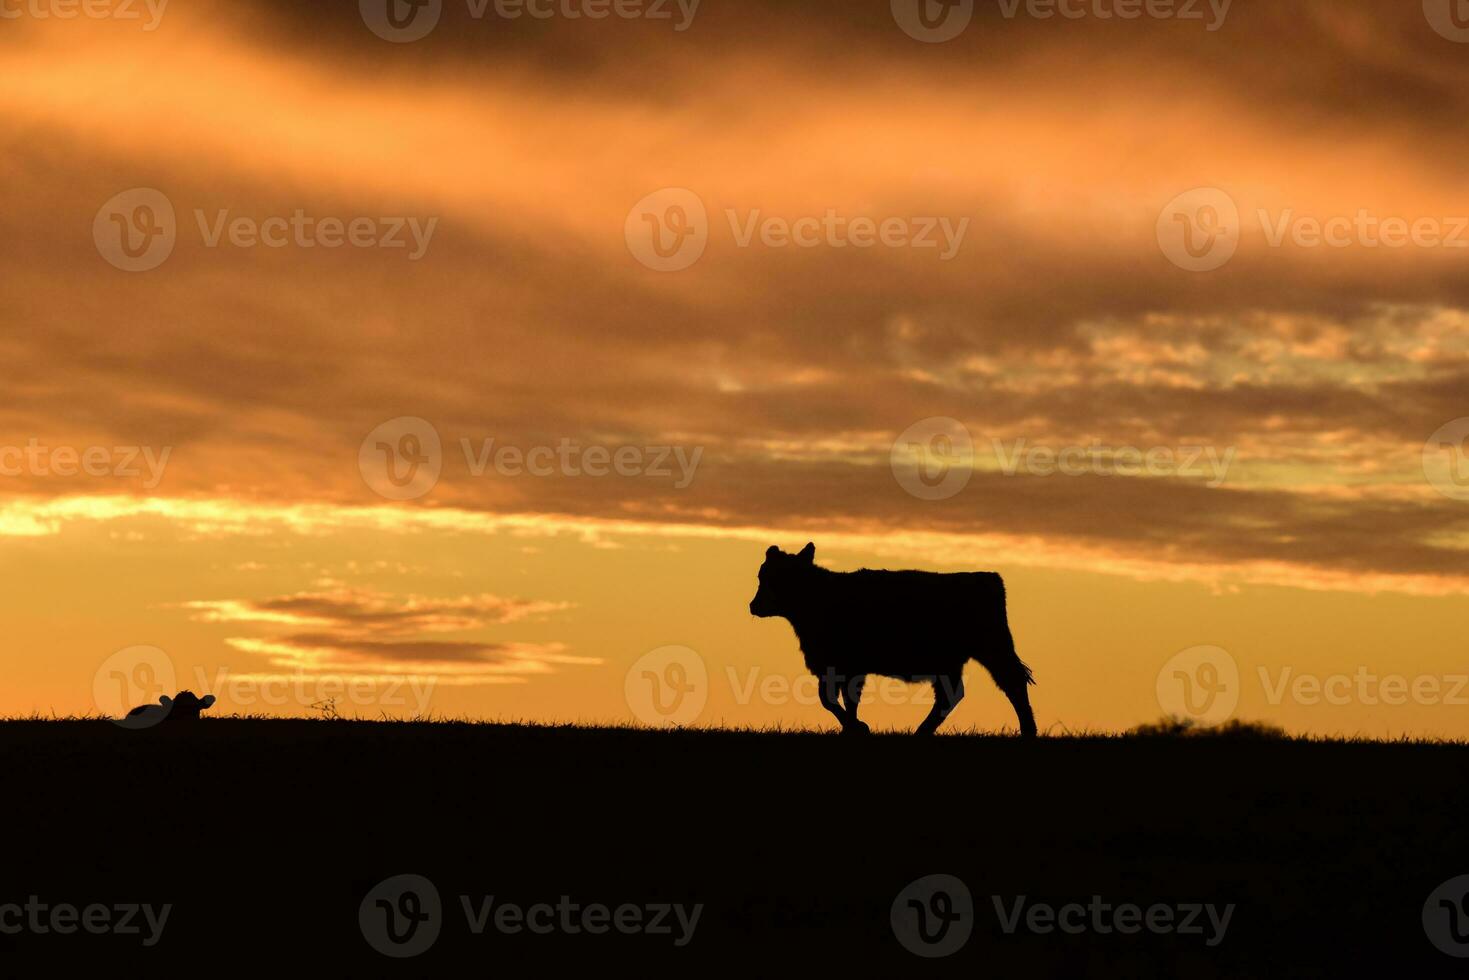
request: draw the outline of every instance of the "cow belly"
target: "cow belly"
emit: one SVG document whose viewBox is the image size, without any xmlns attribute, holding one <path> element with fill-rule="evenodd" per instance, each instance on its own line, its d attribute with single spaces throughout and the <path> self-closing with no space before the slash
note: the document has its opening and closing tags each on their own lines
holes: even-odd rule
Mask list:
<svg viewBox="0 0 1469 980">
<path fill-rule="evenodd" d="M 952 644 L 925 642 L 920 629 L 899 630 L 873 630 L 836 633 L 803 642 L 803 651 L 808 669 L 819 676 L 831 671 L 841 677 L 868 674 L 915 680 L 959 671 L 974 651 Z"/>
</svg>

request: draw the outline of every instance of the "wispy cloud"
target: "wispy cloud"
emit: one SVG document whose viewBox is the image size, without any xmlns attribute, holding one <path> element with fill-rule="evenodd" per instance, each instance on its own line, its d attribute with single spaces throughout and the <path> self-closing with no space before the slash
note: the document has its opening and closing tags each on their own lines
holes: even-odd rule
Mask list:
<svg viewBox="0 0 1469 980">
<path fill-rule="evenodd" d="M 365 589 L 341 588 L 326 592 L 306 592 L 251 601 L 227 600 L 185 602 L 183 607 L 196 611 L 196 618 L 208 622 L 255 622 L 302 626 L 328 626 L 341 635 L 364 634 L 405 634 L 417 632 L 449 632 L 475 629 L 490 623 L 502 624 L 545 615 L 570 608 L 570 603 L 526 600 L 485 594 L 442 599 L 414 596 L 395 597 Z"/>
<path fill-rule="evenodd" d="M 552 672 L 555 666 L 599 664 L 602 659 L 568 654 L 563 644 L 425 638 L 433 634 L 463 632 L 539 618 L 570 608 L 569 603 L 481 595 L 445 598 L 394 596 L 366 589 L 345 587 L 323 592 L 308 592 L 251 600 L 197 600 L 179 604 L 200 622 L 255 625 L 295 630 L 278 635 L 228 637 L 225 642 L 236 650 L 262 657 L 270 667 L 294 677 L 305 675 L 363 678 L 411 675 L 450 684 L 509 683 Z M 247 670 L 236 677 L 258 676 Z"/>
</svg>

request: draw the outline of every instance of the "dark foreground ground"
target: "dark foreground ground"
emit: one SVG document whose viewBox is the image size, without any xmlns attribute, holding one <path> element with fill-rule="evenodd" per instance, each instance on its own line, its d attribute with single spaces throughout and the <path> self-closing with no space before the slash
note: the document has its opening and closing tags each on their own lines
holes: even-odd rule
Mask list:
<svg viewBox="0 0 1469 980">
<path fill-rule="evenodd" d="M 125 976 L 189 973 L 384 976 L 542 974 L 808 976 L 1151 976 L 1464 975 L 1469 962 L 1440 953 L 1424 930 L 1424 902 L 1446 880 L 1469 872 L 1469 747 L 1205 738 L 935 738 L 649 732 L 488 726 L 218 719 L 130 732 L 105 721 L 0 723 L 8 836 L 0 876 L 0 927 L 15 924 L 34 895 L 43 926 L 0 937 L 0 974 L 29 975 L 40 960 L 57 975 L 76 961 Z M 132 917 L 138 934 L 56 932 L 52 907 L 105 905 L 113 922 L 141 903 L 173 906 L 153 946 L 143 912 Z M 950 883 L 898 905 L 911 938 L 920 907 L 936 947 L 963 942 L 949 957 L 919 958 L 894 934 L 893 903 L 912 881 L 940 873 L 963 881 L 970 903 Z M 659 933 L 620 930 L 588 908 L 632 905 L 645 926 L 663 905 L 704 906 L 690 937 L 670 910 Z M 1007 933 L 995 904 L 1086 908 L 1066 914 L 1073 933 L 1021 924 Z M 391 907 L 400 940 L 429 944 L 420 955 L 395 960 L 374 950 L 363 930 L 385 930 Z M 1174 926 L 1121 933 L 1116 908 L 1164 905 Z M 493 917 L 506 904 L 530 910 L 544 933 L 497 931 Z M 1177 931 L 1193 904 L 1234 907 L 1222 936 L 1202 910 L 1187 934 Z M 437 917 L 421 884 L 408 898 L 382 880 L 411 873 L 430 880 L 440 899 Z M 489 925 L 476 935 L 464 909 L 494 897 Z M 411 934 L 406 912 L 428 917 Z"/>
</svg>

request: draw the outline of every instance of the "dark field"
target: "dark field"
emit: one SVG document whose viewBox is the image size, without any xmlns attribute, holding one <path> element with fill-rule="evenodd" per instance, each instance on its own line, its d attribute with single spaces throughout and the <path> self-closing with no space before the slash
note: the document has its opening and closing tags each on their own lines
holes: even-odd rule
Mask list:
<svg viewBox="0 0 1469 980">
<path fill-rule="evenodd" d="M 140 912 L 138 935 L 36 932 L 0 936 L 5 975 L 31 975 L 39 959 L 59 970 L 75 961 L 136 977 L 144 970 L 303 975 L 547 974 L 572 966 L 625 975 L 1021 976 L 1338 976 L 1380 970 L 1407 977 L 1462 974 L 1469 963 L 1438 952 L 1424 933 L 1423 904 L 1441 882 L 1468 872 L 1469 746 L 1337 743 L 1230 737 L 1012 738 L 653 732 L 478 725 L 212 719 L 130 732 L 105 721 L 0 723 L 10 830 L 1 903 L 173 906 L 154 946 Z M 395 960 L 373 951 L 359 924 L 359 904 L 382 879 L 409 873 L 430 878 L 443 901 L 437 940 L 418 957 Z M 934 873 L 958 876 L 973 895 L 972 936 L 948 958 L 921 959 L 898 943 L 889 916 L 900 890 Z M 1086 911 L 1084 932 L 1003 930 L 994 895 L 1009 915 L 1017 903 L 1170 906 L 1177 927 L 1193 903 L 1234 908 L 1221 936 L 1201 912 L 1194 932 L 1113 930 L 1111 913 Z M 645 925 L 663 904 L 704 907 L 690 934 L 667 912 L 662 933 L 566 933 L 592 904 L 633 905 Z M 551 934 L 470 930 L 460 896 L 521 906 L 560 905 Z"/>
</svg>

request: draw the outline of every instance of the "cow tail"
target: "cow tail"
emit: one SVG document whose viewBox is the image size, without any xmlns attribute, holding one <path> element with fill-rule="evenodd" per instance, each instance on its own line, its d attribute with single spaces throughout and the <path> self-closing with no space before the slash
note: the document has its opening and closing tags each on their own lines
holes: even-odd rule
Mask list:
<svg viewBox="0 0 1469 980">
<path fill-rule="evenodd" d="M 1033 686 L 1036 684 L 1032 669 L 1024 661 L 1020 660 L 1017 655 L 1016 660 L 1023 675 L 1026 685 Z"/>
<path fill-rule="evenodd" d="M 1018 682 L 1023 679 L 1024 685 L 1034 686 L 1036 682 L 1031 667 L 1020 659 L 1014 645 L 1013 637 L 1007 627 L 1005 633 L 1005 642 L 1010 661 L 1011 668 L 1014 672 L 1013 679 Z"/>
<path fill-rule="evenodd" d="M 994 657 L 982 657 L 977 655 L 972 658 L 981 662 L 990 672 L 1002 690 L 1023 690 L 1025 686 L 1033 686 L 1036 682 L 1031 668 L 1020 659 L 1015 648 L 1013 637 L 1008 626 L 1006 610 L 1007 598 L 1003 580 L 996 574 L 995 579 L 999 592 L 998 632 L 1002 632 L 1002 648 L 999 652 L 999 663 L 991 663 Z"/>
</svg>

